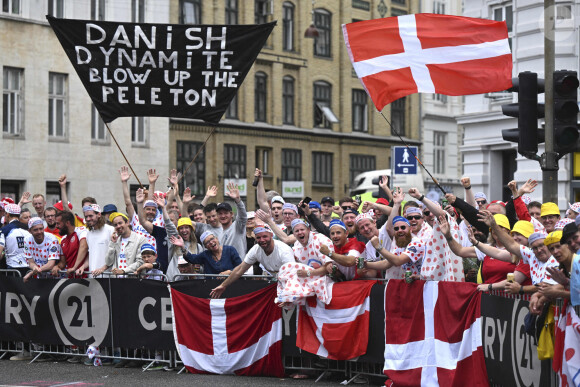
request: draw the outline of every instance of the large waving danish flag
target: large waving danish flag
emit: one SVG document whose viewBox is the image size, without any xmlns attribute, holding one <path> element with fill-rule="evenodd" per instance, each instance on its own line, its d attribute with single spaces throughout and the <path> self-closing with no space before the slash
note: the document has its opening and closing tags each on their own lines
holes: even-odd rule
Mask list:
<svg viewBox="0 0 580 387">
<path fill-rule="evenodd" d="M 332 298 L 329 304 L 320 301 L 314 296 L 307 298 L 306 304 L 299 311 L 296 346 L 306 351 L 335 360 L 348 360 L 365 354 L 367 349 L 369 332 L 370 291 L 376 281 L 369 281 L 358 280 L 335 283 L 331 285 Z"/>
<path fill-rule="evenodd" d="M 462 386 L 468 384 L 472 386 L 489 386 L 482 346 L 480 305 L 481 295 L 474 284 L 453 282 L 419 281 L 409 284 L 402 280 L 390 280 L 385 289 L 385 355 L 384 372 L 392 381 L 394 386 Z"/>
<path fill-rule="evenodd" d="M 281 351 L 282 327 L 282 310 L 273 302 L 276 295 L 276 284 L 246 295 L 227 299 L 203 299 L 187 295 L 170 288 L 173 314 L 173 328 L 176 345 L 183 363 L 191 373 L 204 373 L 273 376 L 282 377 L 284 373 Z"/>
<path fill-rule="evenodd" d="M 431 14 L 414 14 L 352 23 L 343 25 L 343 34 L 351 61 L 358 76 L 379 111 L 386 105 L 404 96 L 419 92 L 424 93 L 438 93 L 448 95 L 458 95 L 477 94 L 505 90 L 512 86 L 512 59 L 506 23 L 483 19 Z"/>
</svg>

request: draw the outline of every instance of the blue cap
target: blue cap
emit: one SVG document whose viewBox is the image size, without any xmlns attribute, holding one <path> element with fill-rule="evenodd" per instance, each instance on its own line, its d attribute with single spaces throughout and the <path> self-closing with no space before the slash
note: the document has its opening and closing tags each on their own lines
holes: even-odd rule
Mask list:
<svg viewBox="0 0 580 387">
<path fill-rule="evenodd" d="M 143 244 L 141 248 L 141 253 L 142 253 L 146 251 L 151 251 L 157 254 L 155 247 L 154 247 L 150 244 Z"/>
<path fill-rule="evenodd" d="M 401 216 L 397 216 L 393 218 L 393 225 L 397 223 L 398 222 L 404 222 L 408 225 L 410 225 L 410 222 L 405 218 Z"/>
<path fill-rule="evenodd" d="M 113 204 L 108 204 L 104 206 L 102 210 L 102 213 L 107 213 L 118 212 L 118 211 L 117 207 Z"/>
<path fill-rule="evenodd" d="M 321 210 L 321 206 L 319 202 L 315 201 L 310 201 L 309 204 L 309 208 L 318 208 L 316 209 Z"/>
<path fill-rule="evenodd" d="M 347 230 L 346 226 L 342 221 L 337 219 L 333 219 L 330 223 L 329 225 L 329 229 L 330 229 L 334 226 L 337 226 L 342 228 L 346 231 Z"/>
</svg>

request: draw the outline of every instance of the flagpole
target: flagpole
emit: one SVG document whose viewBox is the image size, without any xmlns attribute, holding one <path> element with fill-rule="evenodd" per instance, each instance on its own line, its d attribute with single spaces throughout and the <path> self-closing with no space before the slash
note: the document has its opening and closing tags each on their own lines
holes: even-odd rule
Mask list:
<svg viewBox="0 0 580 387">
<path fill-rule="evenodd" d="M 120 146 L 112 132 L 108 124 L 108 123 L 103 121 L 108 131 L 115 143 L 133 174 L 137 180 L 141 188 L 144 189 L 144 187 L 140 181 L 140 180 L 135 172 L 132 167 L 126 156 Z"/>
<path fill-rule="evenodd" d="M 442 187 L 437 180 L 429 171 L 424 165 L 418 157 L 409 146 L 406 142 L 392 125 L 390 121 L 383 115 L 382 111 L 378 112 L 385 120 L 389 125 L 391 129 L 391 131 L 395 133 L 407 148 L 409 151 L 415 158 L 421 166 L 427 173 L 431 178 L 435 185 L 440 189 L 443 194 L 444 195 L 448 194 L 447 193 Z"/>
<path fill-rule="evenodd" d="M 212 136 L 216 130 L 217 128 L 218 123 L 213 123 L 213 127 L 209 135 L 206 139 L 204 143 L 202 145 L 198 150 L 191 161 L 183 172 L 181 176 L 180 178 L 179 176 L 178 183 L 182 180 L 189 169 L 205 146 L 208 141 Z"/>
</svg>

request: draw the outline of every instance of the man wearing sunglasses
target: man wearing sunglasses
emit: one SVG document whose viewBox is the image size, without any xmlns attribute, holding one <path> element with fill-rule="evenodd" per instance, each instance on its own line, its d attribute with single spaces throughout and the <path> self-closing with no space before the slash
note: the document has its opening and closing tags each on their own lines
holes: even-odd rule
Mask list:
<svg viewBox="0 0 580 387">
<path fill-rule="evenodd" d="M 480 209 L 485 209 L 486 206 L 488 202 L 487 200 L 487 196 L 482 192 L 476 192 L 474 196 L 476 204 L 477 204 L 479 210 Z"/>
</svg>

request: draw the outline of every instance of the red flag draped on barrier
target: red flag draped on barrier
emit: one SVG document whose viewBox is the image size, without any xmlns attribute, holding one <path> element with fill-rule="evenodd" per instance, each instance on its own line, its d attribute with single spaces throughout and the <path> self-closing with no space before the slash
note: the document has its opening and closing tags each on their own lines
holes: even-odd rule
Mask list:
<svg viewBox="0 0 580 387">
<path fill-rule="evenodd" d="M 402 280 L 390 280 L 385 289 L 385 362 L 384 371 L 396 386 L 435 386 L 464 386 L 467 380 L 470 386 L 489 386 L 482 347 L 480 306 L 481 296 L 474 284 L 450 282 L 419 281 L 409 284 Z"/>
<path fill-rule="evenodd" d="M 555 329 L 555 343 L 553 363 L 553 369 L 559 374 L 562 387 L 575 386 L 580 385 L 580 319 L 571 305 L 567 305 L 567 307 L 560 315 L 559 321 Z"/>
<path fill-rule="evenodd" d="M 344 39 L 354 68 L 379 112 L 386 105 L 404 96 L 418 92 L 457 95 L 477 94 L 505 90 L 512 86 L 512 59 L 506 23 L 489 20 L 446 15 L 424 14 L 414 14 L 352 23 L 343 25 Z"/>
<path fill-rule="evenodd" d="M 308 298 L 305 306 L 301 307 L 298 319 L 296 346 L 306 351 L 335 360 L 347 360 L 363 355 L 367 350 L 369 326 L 370 292 L 376 281 L 348 281 L 332 284 L 332 301 L 327 305 L 313 297 Z"/>
<path fill-rule="evenodd" d="M 284 375 L 281 352 L 282 326 L 282 310 L 273 302 L 276 295 L 276 286 L 275 284 L 247 295 L 225 299 L 203 299 L 187 295 L 170 288 L 173 314 L 173 327 L 177 350 L 186 368 L 193 373 L 205 373 L 274 376 L 280 377 Z"/>
</svg>

